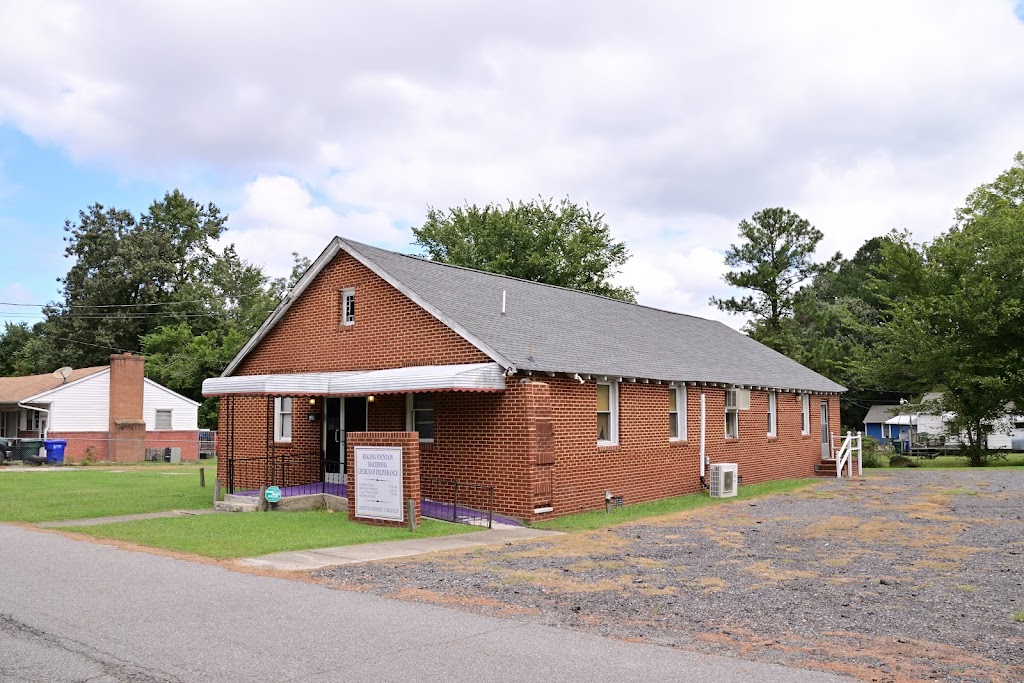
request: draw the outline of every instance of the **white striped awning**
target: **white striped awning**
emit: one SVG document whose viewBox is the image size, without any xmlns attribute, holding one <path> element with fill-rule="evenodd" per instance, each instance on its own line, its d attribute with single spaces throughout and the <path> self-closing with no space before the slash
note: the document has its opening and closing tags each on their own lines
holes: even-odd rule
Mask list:
<svg viewBox="0 0 1024 683">
<path fill-rule="evenodd" d="M 505 378 L 501 366 L 495 363 L 434 366 L 418 366 L 379 370 L 318 373 L 303 373 L 220 377 L 203 380 L 202 391 L 204 396 L 250 395 L 293 396 L 359 395 L 435 391 L 501 391 L 505 389 Z"/>
</svg>

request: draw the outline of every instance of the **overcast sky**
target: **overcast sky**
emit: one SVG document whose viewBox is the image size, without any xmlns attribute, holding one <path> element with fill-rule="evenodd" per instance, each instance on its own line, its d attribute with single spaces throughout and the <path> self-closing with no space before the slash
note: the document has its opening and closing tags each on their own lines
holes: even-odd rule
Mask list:
<svg viewBox="0 0 1024 683">
<path fill-rule="evenodd" d="M 968 191 L 1007 168 L 1024 141 L 1024 2 L 996 0 L 621 2 L 316 2 L 312 1 L 0 2 L 0 302 L 40 303 L 58 298 L 56 278 L 67 271 L 61 238 L 63 221 L 93 202 L 140 211 L 174 186 L 231 214 L 228 236 L 243 256 L 277 275 L 289 272 L 292 250 L 313 258 L 335 234 L 402 251 L 414 252 L 410 227 L 422 224 L 427 207 L 564 196 L 604 213 L 615 235 L 634 253 L 618 281 L 638 288 L 640 303 L 721 319 L 706 303 L 710 294 L 725 294 L 722 259 L 741 219 L 768 205 L 794 209 L 826 234 L 819 254 L 851 253 L 868 238 L 902 227 L 923 241 L 946 229 Z M 33 322 L 38 309 L 3 306 L 0 317 Z"/>
</svg>

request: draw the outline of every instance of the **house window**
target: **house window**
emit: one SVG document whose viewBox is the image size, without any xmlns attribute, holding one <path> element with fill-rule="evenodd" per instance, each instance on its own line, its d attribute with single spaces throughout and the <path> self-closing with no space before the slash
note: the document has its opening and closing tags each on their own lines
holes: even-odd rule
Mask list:
<svg viewBox="0 0 1024 683">
<path fill-rule="evenodd" d="M 739 424 L 738 417 L 739 413 L 738 396 L 738 390 L 734 389 L 727 389 L 725 393 L 725 438 L 733 439 L 737 439 L 739 435 Z"/>
<path fill-rule="evenodd" d="M 342 325 L 347 326 L 355 325 L 355 292 L 354 288 L 342 289 L 341 296 L 341 309 Z"/>
<path fill-rule="evenodd" d="M 172 430 L 172 410 L 168 409 L 157 409 L 155 416 L 155 430 Z"/>
<path fill-rule="evenodd" d="M 434 443 L 434 412 L 433 395 L 428 393 L 407 394 L 407 430 L 419 432 L 419 441 L 423 443 Z"/>
<path fill-rule="evenodd" d="M 597 398 L 596 405 L 597 431 L 597 445 L 614 445 L 618 443 L 618 405 L 617 384 L 608 382 L 599 382 L 596 387 Z"/>
<path fill-rule="evenodd" d="M 805 436 L 810 434 L 809 396 L 806 394 L 801 394 L 801 433 Z"/>
<path fill-rule="evenodd" d="M 25 410 L 20 412 L 20 422 L 19 429 L 23 431 L 32 431 L 41 432 L 45 430 L 45 419 L 42 417 L 44 412 L 35 410 Z"/>
<path fill-rule="evenodd" d="M 288 397 L 279 397 L 274 399 L 274 427 L 275 441 L 282 442 L 290 442 L 292 434 L 292 398 Z"/>
<path fill-rule="evenodd" d="M 686 389 L 684 385 L 681 387 L 670 387 L 669 392 L 669 431 L 670 439 L 675 440 L 684 440 L 687 438 L 686 427 Z"/>
<path fill-rule="evenodd" d="M 777 392 L 771 390 L 768 394 L 767 435 L 769 437 L 777 437 Z"/>
</svg>

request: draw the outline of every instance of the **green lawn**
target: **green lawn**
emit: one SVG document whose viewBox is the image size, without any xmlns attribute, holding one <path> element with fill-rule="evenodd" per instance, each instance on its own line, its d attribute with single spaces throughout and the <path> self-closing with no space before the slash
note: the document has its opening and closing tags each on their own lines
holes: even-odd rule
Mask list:
<svg viewBox="0 0 1024 683">
<path fill-rule="evenodd" d="M 819 481 L 815 479 L 794 479 L 739 486 L 736 498 L 711 498 L 706 492 L 685 495 L 671 498 L 613 508 L 610 514 L 602 510 L 575 514 L 536 524 L 540 528 L 551 529 L 568 532 L 592 530 L 629 522 L 644 518 L 658 516 L 713 505 L 795 490 Z"/>
<path fill-rule="evenodd" d="M 970 468 L 969 461 L 965 458 L 953 455 L 942 455 L 932 459 L 915 457 L 913 458 L 922 468 L 935 469 L 955 469 Z M 992 457 L 989 465 L 981 469 L 1002 468 L 1017 468 L 1024 467 L 1024 453 L 1012 453 L 1003 451 L 1004 458 Z M 881 457 L 883 468 L 870 468 L 873 469 L 888 469 L 888 459 L 892 452 L 884 451 Z M 905 468 L 892 468 L 896 470 Z"/>
<path fill-rule="evenodd" d="M 480 527 L 424 519 L 415 533 L 403 528 L 373 526 L 350 521 L 345 514 L 318 510 L 302 512 L 236 513 L 144 520 L 75 528 L 70 530 L 96 537 L 126 541 L 146 546 L 190 553 L 216 558 L 231 558 L 256 556 L 270 553 L 396 540 L 403 540 L 480 531 Z"/>
<path fill-rule="evenodd" d="M 129 467 L 112 469 L 105 468 L 67 468 L 22 472 L 0 470 L 0 521 L 37 522 L 88 518 L 182 509 L 198 509 L 211 507 L 213 503 L 212 485 L 215 472 L 207 467 L 207 488 L 200 488 L 198 468 L 192 467 Z"/>
</svg>

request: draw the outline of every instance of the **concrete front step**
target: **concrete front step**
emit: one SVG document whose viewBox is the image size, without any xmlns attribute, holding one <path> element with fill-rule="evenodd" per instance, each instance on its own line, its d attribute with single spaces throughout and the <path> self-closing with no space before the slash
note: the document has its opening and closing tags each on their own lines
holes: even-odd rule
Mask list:
<svg viewBox="0 0 1024 683">
<path fill-rule="evenodd" d="M 227 500 L 228 495 L 225 500 L 216 502 L 214 506 L 215 510 L 223 512 L 254 512 L 258 511 L 258 505 L 253 502 L 239 502 Z"/>
</svg>

